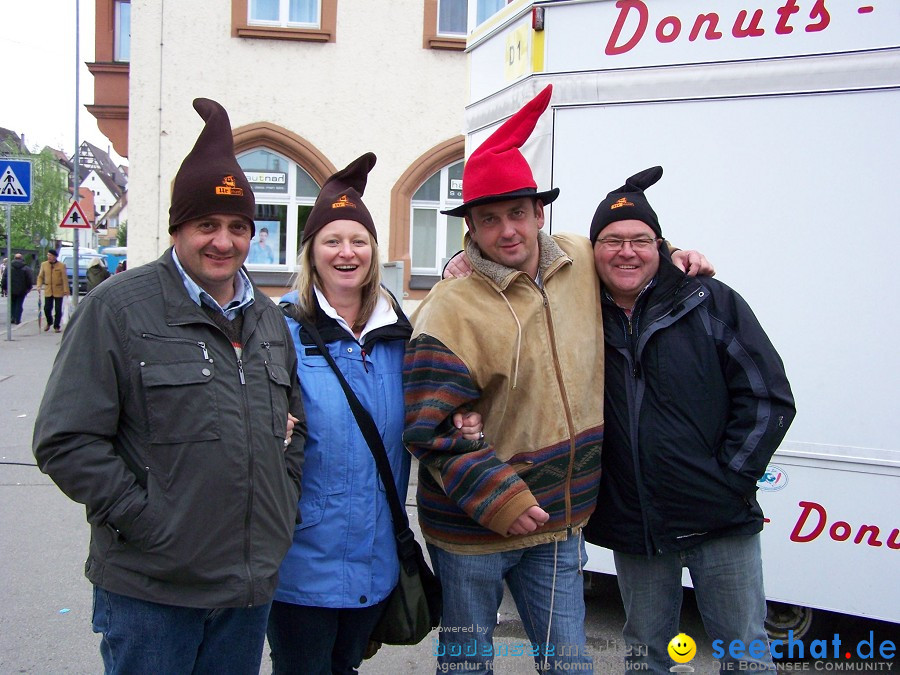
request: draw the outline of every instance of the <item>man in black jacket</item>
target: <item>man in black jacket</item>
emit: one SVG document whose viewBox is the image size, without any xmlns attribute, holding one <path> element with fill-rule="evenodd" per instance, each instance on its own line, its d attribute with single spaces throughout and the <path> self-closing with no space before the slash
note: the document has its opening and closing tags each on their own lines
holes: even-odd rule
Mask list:
<svg viewBox="0 0 900 675">
<path fill-rule="evenodd" d="M 268 615 L 280 563 L 290 545 L 297 516 L 305 429 L 293 343 L 279 308 L 254 286 L 242 267 L 254 230 L 255 202 L 251 188 L 235 159 L 228 113 L 216 102 L 198 98 L 193 105 L 207 124 L 174 180 L 169 221 L 174 244 L 156 261 L 108 279 L 85 297 L 66 329 L 54 368 L 66 376 L 50 379 L 35 425 L 33 448 L 39 465 L 70 498 L 85 505 L 92 538 L 84 573 L 94 585 L 93 630 L 102 634 L 101 652 L 107 674 L 194 673 L 256 673 L 259 669 Z"/>
<path fill-rule="evenodd" d="M 35 284 L 32 271 L 25 262 L 21 253 L 16 253 L 13 260 L 4 270 L 2 278 L 2 288 L 5 293 L 8 289 L 11 301 L 11 324 L 21 324 L 25 298 Z"/>
<path fill-rule="evenodd" d="M 643 193 L 663 175 L 659 166 L 633 176 L 598 205 L 590 230 L 597 272 L 604 288 L 602 309 L 606 347 L 605 430 L 601 481 L 597 507 L 585 532 L 587 541 L 612 549 L 626 613 L 624 637 L 629 649 L 626 668 L 656 673 L 669 673 L 668 644 L 677 636 L 682 593 L 682 567 L 689 568 L 705 627 L 713 639 L 742 642 L 744 650 L 728 650 L 725 659 L 733 669 L 774 670 L 764 627 L 766 610 L 759 537 L 764 517 L 755 496 L 756 484 L 795 416 L 794 402 L 781 360 L 744 299 L 716 279 L 686 276 L 670 262 L 657 217 Z"/>
</svg>

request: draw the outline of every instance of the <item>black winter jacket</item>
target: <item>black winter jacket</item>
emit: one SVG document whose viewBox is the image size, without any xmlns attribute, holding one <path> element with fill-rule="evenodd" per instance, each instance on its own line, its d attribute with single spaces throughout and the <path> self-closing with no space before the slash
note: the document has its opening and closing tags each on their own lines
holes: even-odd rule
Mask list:
<svg viewBox="0 0 900 675">
<path fill-rule="evenodd" d="M 4 271 L 1 284 L 4 291 L 8 290 L 11 295 L 25 295 L 30 291 L 34 284 L 34 278 L 31 268 L 22 260 L 14 259 L 9 263 Z"/>
<path fill-rule="evenodd" d="M 84 298 L 67 326 L 35 425 L 33 449 L 39 465 L 70 498 L 85 505 L 92 536 L 85 574 L 93 583 L 109 591 L 149 601 L 179 606 L 210 608 L 260 605 L 273 597 L 279 565 L 290 544 L 296 519 L 306 425 L 299 391 L 295 350 L 282 315 L 275 304 L 256 289 L 254 303 L 244 310 L 241 360 L 223 331 L 190 299 L 169 250 L 158 260 L 109 279 Z M 288 411 L 301 419 L 289 447 L 284 446 Z"/>
<path fill-rule="evenodd" d="M 640 295 L 630 321 L 604 292 L 603 313 L 606 350 L 605 434 L 598 506 L 585 531 L 587 541 L 621 552 L 650 555 L 680 550 L 712 538 L 760 532 L 764 517 L 755 496 L 756 484 L 787 431 L 795 412 L 792 394 L 780 358 L 746 302 L 734 291 L 715 279 L 687 277 L 663 256 L 654 283 Z"/>
</svg>

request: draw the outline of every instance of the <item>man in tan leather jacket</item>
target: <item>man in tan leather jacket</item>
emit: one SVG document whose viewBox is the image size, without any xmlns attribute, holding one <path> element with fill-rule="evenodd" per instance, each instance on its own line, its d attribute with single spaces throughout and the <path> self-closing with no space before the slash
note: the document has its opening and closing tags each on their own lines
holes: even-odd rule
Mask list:
<svg viewBox="0 0 900 675">
<path fill-rule="evenodd" d="M 45 331 L 50 331 L 51 325 L 57 333 L 61 331 L 61 325 L 63 298 L 70 295 L 70 289 L 65 265 L 58 262 L 56 249 L 49 249 L 47 253 L 47 260 L 41 264 L 36 284 L 43 293 L 44 297 L 44 311 L 46 319 Z"/>
</svg>

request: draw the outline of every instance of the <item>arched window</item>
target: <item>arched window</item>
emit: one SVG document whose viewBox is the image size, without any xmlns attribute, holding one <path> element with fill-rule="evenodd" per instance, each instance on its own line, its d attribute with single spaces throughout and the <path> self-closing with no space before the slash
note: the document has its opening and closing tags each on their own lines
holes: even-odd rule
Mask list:
<svg viewBox="0 0 900 675">
<path fill-rule="evenodd" d="M 411 200 L 410 262 L 412 275 L 439 275 L 446 259 L 462 248 L 464 229 L 464 218 L 444 215 L 440 212 L 454 207 L 462 203 L 462 179 L 463 161 L 457 161 L 432 174 L 414 193 Z"/>
<path fill-rule="evenodd" d="M 252 241 L 247 260 L 248 269 L 294 271 L 296 264 L 296 255 L 304 226 L 319 191 L 319 185 L 303 167 L 283 155 L 263 147 L 250 150 L 238 155 L 238 161 L 253 189 L 256 202 L 256 233 Z"/>
</svg>

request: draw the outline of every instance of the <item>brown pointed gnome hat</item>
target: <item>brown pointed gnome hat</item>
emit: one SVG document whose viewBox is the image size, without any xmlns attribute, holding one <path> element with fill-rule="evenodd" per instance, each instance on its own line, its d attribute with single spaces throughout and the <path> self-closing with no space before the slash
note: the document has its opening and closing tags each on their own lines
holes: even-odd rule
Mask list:
<svg viewBox="0 0 900 675">
<path fill-rule="evenodd" d="M 368 174 L 376 163 L 377 159 L 374 153 L 368 152 L 354 160 L 348 165 L 328 178 L 322 188 L 310 213 L 303 231 L 301 244 L 306 242 L 328 223 L 338 220 L 352 220 L 360 223 L 369 231 L 377 243 L 377 235 L 373 219 L 362 200 L 362 196 L 366 187 Z"/>
<path fill-rule="evenodd" d="M 599 204 L 593 217 L 590 229 L 590 239 L 592 244 L 596 241 L 601 231 L 607 226 L 615 222 L 625 220 L 638 220 L 643 222 L 653 229 L 658 238 L 662 238 L 661 228 L 657 216 L 644 195 L 644 190 L 653 185 L 661 178 L 663 171 L 662 166 L 656 166 L 644 170 L 628 178 L 623 186 L 608 193 L 607 197 Z"/>
<path fill-rule="evenodd" d="M 540 199 L 546 205 L 557 199 L 559 189 L 555 188 L 539 193 L 531 168 L 519 149 L 531 135 L 539 118 L 548 106 L 552 91 L 552 85 L 548 85 L 545 89 L 513 115 L 474 151 L 465 164 L 463 174 L 463 204 L 455 208 L 441 212 L 448 215 L 463 216 L 472 207 L 493 202 L 528 197 Z"/>
<path fill-rule="evenodd" d="M 186 221 L 214 214 L 224 214 L 244 216 L 250 223 L 254 234 L 255 198 L 250 185 L 236 159 L 231 124 L 226 110 L 217 102 L 206 98 L 198 98 L 193 101 L 193 106 L 206 123 L 193 148 L 183 161 L 174 181 L 169 212 L 169 234 Z"/>
</svg>

